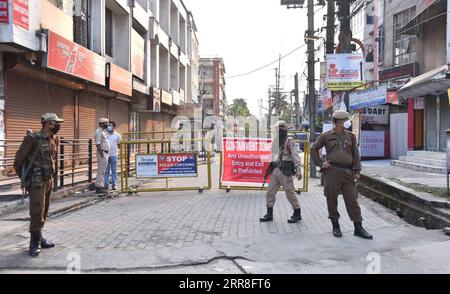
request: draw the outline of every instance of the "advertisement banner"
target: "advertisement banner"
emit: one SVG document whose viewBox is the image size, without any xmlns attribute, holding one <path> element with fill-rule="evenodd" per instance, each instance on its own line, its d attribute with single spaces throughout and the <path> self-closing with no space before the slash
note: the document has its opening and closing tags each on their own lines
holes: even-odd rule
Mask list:
<svg viewBox="0 0 450 294">
<path fill-rule="evenodd" d="M 105 58 L 79 45 L 64 38 L 53 32 L 49 31 L 48 40 L 47 67 L 68 74 L 105 86 L 106 83 L 105 78 L 105 72 L 106 62 Z"/>
<path fill-rule="evenodd" d="M 197 157 L 195 153 L 177 153 L 175 154 L 170 154 L 136 155 L 136 174 L 137 178 L 168 178 L 191 177 L 198 177 L 197 161 Z"/>
<path fill-rule="evenodd" d="M 0 23 L 8 24 L 9 22 L 9 13 L 8 0 L 0 0 Z"/>
<path fill-rule="evenodd" d="M 345 91 L 354 89 L 360 87 L 364 84 L 362 76 L 363 56 L 362 54 L 327 54 L 326 58 L 327 60 L 327 74 L 328 90 L 333 91 Z"/>
<path fill-rule="evenodd" d="M 264 175 L 270 163 L 271 157 L 272 139 L 260 138 L 223 138 L 222 177 L 222 182 L 241 183 L 249 183 L 260 184 L 264 183 Z"/>
<path fill-rule="evenodd" d="M 172 90 L 172 104 L 175 105 L 180 105 L 180 94 L 176 91 Z"/>
<path fill-rule="evenodd" d="M 13 19 L 14 24 L 18 26 L 27 30 L 29 30 L 29 5 L 28 0 L 13 0 Z"/>
<path fill-rule="evenodd" d="M 132 62 L 131 63 L 131 71 L 133 74 L 141 79 L 144 79 L 144 71 L 145 49 L 145 41 L 143 37 L 137 32 L 133 29 L 132 31 L 131 40 L 132 44 L 131 53 Z"/>
<path fill-rule="evenodd" d="M 132 95 L 132 73 L 114 64 L 110 63 L 109 66 L 109 86 L 110 90 L 130 96 Z"/>
<path fill-rule="evenodd" d="M 372 158 L 385 158 L 385 131 L 362 131 L 361 134 L 361 157 Z"/>
<path fill-rule="evenodd" d="M 369 124 L 380 125 L 388 125 L 389 123 L 389 106 L 378 106 L 380 107 L 376 107 L 364 108 L 362 111 L 362 124 L 369 123 Z"/>
<path fill-rule="evenodd" d="M 414 109 L 417 110 L 424 110 L 425 108 L 425 98 L 423 97 L 416 97 L 418 98 L 414 98 Z"/>
<path fill-rule="evenodd" d="M 364 90 L 356 92 L 350 94 L 350 110 L 354 110 L 361 109 L 367 107 L 377 106 L 387 104 L 387 85 L 382 85 L 384 86 L 374 87 Z"/>
<path fill-rule="evenodd" d="M 163 90 L 161 92 L 161 102 L 168 105 L 172 105 L 172 95 L 169 93 Z"/>
<path fill-rule="evenodd" d="M 388 91 L 387 94 L 387 103 L 395 105 L 399 105 L 399 99 L 398 92 L 396 91 Z"/>
<path fill-rule="evenodd" d="M 333 107 L 333 99 L 331 91 L 326 90 L 322 92 L 323 106 L 324 109 L 327 110 Z"/>
</svg>

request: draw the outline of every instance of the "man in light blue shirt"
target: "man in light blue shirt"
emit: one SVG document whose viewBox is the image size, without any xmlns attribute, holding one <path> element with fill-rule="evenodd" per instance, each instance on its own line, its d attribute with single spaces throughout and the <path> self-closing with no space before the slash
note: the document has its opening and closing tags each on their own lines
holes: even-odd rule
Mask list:
<svg viewBox="0 0 450 294">
<path fill-rule="evenodd" d="M 110 178 L 110 173 L 112 174 L 112 178 L 111 182 L 112 186 L 112 190 L 117 190 L 116 179 L 117 181 L 117 173 L 118 159 L 119 145 L 121 141 L 121 135 L 115 131 L 116 126 L 115 122 L 111 121 L 108 130 L 108 140 L 110 148 L 108 162 L 105 174 L 105 188 L 109 190 Z"/>
</svg>

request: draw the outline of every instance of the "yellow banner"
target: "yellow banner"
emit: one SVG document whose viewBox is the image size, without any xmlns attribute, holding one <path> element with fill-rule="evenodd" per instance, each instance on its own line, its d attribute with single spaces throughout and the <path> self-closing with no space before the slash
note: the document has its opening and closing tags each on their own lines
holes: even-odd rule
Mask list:
<svg viewBox="0 0 450 294">
<path fill-rule="evenodd" d="M 333 91 L 342 91 L 359 90 L 363 89 L 364 83 L 363 81 L 359 82 L 328 82 L 328 90 Z"/>
</svg>

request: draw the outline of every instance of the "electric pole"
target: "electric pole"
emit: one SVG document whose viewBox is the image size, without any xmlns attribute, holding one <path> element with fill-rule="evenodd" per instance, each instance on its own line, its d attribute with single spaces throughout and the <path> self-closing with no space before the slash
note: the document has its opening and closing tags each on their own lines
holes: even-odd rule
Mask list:
<svg viewBox="0 0 450 294">
<path fill-rule="evenodd" d="M 295 122 L 296 130 L 300 130 L 301 126 L 300 125 L 300 113 L 299 94 L 299 76 L 297 72 L 294 77 L 295 86 L 294 90 L 295 98 L 295 115 L 296 117 Z"/>
<path fill-rule="evenodd" d="M 327 9 L 327 19 L 326 40 L 326 53 L 329 54 L 333 54 L 335 49 L 334 45 L 335 37 L 335 0 L 328 0 Z"/>
<path fill-rule="evenodd" d="M 351 0 L 341 0 L 338 2 L 339 10 L 338 15 L 340 23 L 339 44 L 338 43 L 337 53 L 352 53 L 351 42 L 352 37 L 351 26 L 351 17 L 350 8 Z"/>
<path fill-rule="evenodd" d="M 308 29 L 307 34 L 309 38 L 308 41 L 308 82 L 310 109 L 310 140 L 311 146 L 315 141 L 316 137 L 315 132 L 316 134 L 316 118 L 316 106 L 315 83 L 315 59 L 314 24 L 314 0 L 308 0 Z M 310 164 L 310 174 L 311 178 L 316 178 L 316 167 L 311 157 Z"/>
</svg>

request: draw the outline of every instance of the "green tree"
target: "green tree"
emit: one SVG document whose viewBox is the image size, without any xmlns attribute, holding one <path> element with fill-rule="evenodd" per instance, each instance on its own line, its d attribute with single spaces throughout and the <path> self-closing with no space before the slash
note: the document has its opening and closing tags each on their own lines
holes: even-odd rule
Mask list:
<svg viewBox="0 0 450 294">
<path fill-rule="evenodd" d="M 278 95 L 275 94 L 275 96 L 273 96 L 271 104 L 271 108 L 275 110 L 276 115 L 281 117 L 284 112 L 290 108 L 290 105 L 288 101 L 287 100 L 287 96 L 285 95 L 281 96 L 281 94 L 278 98 Z"/>
<path fill-rule="evenodd" d="M 242 98 L 237 98 L 239 99 L 234 99 L 232 104 L 228 106 L 227 113 L 227 115 L 234 117 L 243 116 L 241 117 L 246 117 L 251 115 L 250 111 L 248 108 L 247 102 Z"/>
</svg>

